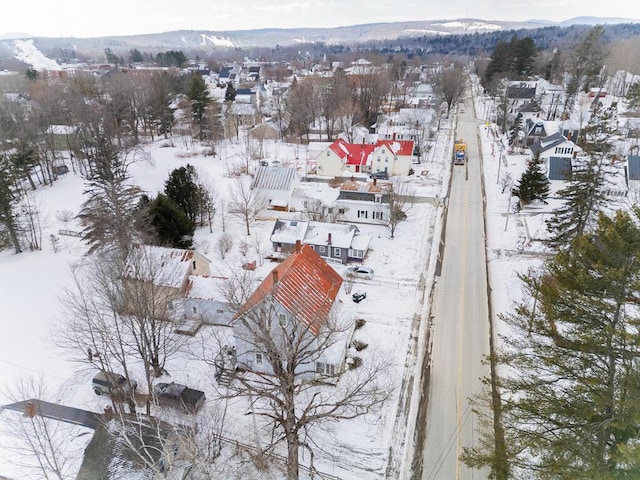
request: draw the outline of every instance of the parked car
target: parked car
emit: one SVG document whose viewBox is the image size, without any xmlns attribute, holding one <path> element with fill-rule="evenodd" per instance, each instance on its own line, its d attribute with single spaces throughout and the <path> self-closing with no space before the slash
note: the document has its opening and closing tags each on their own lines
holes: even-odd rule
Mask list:
<svg viewBox="0 0 640 480">
<path fill-rule="evenodd" d="M 352 298 L 355 303 L 359 303 L 366 298 L 366 292 L 362 291 L 356 291 L 352 296 Z"/>
<path fill-rule="evenodd" d="M 372 268 L 362 265 L 357 266 L 353 266 L 349 267 L 345 270 L 345 275 L 348 277 L 357 277 L 364 278 L 369 280 L 373 278 L 374 274 L 374 270 Z"/>
<path fill-rule="evenodd" d="M 370 178 L 372 179 L 387 180 L 389 179 L 389 175 L 388 171 L 379 171 L 370 174 Z"/>
<path fill-rule="evenodd" d="M 100 371 L 93 377 L 92 382 L 93 391 L 96 395 L 127 396 L 131 393 L 134 393 L 137 387 L 137 382 L 134 380 L 129 380 L 121 374 L 107 371 Z"/>
<path fill-rule="evenodd" d="M 188 413 L 193 413 L 198 411 L 203 405 L 206 399 L 204 392 L 190 388 L 184 385 L 172 382 L 170 383 L 159 383 L 154 386 L 153 391 L 153 396 L 157 404 L 163 406 L 167 406 L 183 410 Z"/>
</svg>

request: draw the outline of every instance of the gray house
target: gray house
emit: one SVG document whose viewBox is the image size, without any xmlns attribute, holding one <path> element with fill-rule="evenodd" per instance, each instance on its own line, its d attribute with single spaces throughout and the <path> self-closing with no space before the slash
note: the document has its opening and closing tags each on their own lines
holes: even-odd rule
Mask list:
<svg viewBox="0 0 640 480">
<path fill-rule="evenodd" d="M 275 221 L 274 227 L 270 238 L 275 252 L 291 252 L 295 250 L 297 242 L 308 245 L 326 261 L 345 264 L 351 262 L 362 262 L 367 254 L 371 240 L 371 236 L 359 235 L 359 228 L 354 225 L 316 222 L 312 221 L 280 220 Z"/>
</svg>

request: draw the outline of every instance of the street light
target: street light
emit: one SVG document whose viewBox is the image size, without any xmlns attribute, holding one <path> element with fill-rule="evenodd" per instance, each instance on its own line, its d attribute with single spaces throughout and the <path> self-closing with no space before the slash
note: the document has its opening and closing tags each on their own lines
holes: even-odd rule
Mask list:
<svg viewBox="0 0 640 480">
<path fill-rule="evenodd" d="M 500 140 L 499 147 L 499 154 L 498 163 L 499 161 L 498 170 L 496 184 L 500 183 L 499 182 L 500 175 L 500 171 L 502 160 L 502 158 L 504 147 L 502 140 Z"/>
</svg>

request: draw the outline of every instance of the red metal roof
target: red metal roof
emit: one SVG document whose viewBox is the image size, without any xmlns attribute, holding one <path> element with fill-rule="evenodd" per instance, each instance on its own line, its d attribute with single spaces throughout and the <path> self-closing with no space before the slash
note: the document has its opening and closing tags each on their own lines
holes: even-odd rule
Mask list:
<svg viewBox="0 0 640 480">
<path fill-rule="evenodd" d="M 308 245 L 302 245 L 300 251 L 292 254 L 280 264 L 273 269 L 247 301 L 240 309 L 234 320 L 241 316 L 263 301 L 266 297 L 271 296 L 294 317 L 308 328 L 314 335 L 318 334 L 322 325 L 327 318 L 342 284 L 343 278 L 331 267 Z"/>
<path fill-rule="evenodd" d="M 414 148 L 414 140 L 378 140 L 376 145 L 379 146 L 386 145 L 395 155 L 406 156 L 412 156 Z"/>
<path fill-rule="evenodd" d="M 348 143 L 342 139 L 338 139 L 332 143 L 329 147 L 334 152 L 348 165 L 367 165 L 369 162 L 369 156 L 375 149 L 377 145 L 371 144 L 354 144 Z"/>
</svg>

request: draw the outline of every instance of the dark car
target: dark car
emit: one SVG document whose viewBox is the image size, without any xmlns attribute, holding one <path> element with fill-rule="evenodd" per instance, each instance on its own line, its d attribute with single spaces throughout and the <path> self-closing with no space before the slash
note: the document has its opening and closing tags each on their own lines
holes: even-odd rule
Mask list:
<svg viewBox="0 0 640 480">
<path fill-rule="evenodd" d="M 364 299 L 366 298 L 366 292 L 362 291 L 356 291 L 352 296 L 352 298 L 355 303 L 359 303 Z"/>
<path fill-rule="evenodd" d="M 129 380 L 121 374 L 105 371 L 100 371 L 93 377 L 92 382 L 93 391 L 97 395 L 110 395 L 115 397 L 120 396 L 126 396 L 135 391 L 137 387 L 137 382 L 134 380 Z"/>
<path fill-rule="evenodd" d="M 154 399 L 158 405 L 171 407 L 181 409 L 188 413 L 194 413 L 200 410 L 206 399 L 205 393 L 201 391 L 193 389 L 181 384 L 172 382 L 170 383 L 159 383 L 154 386 L 153 391 L 153 395 Z"/>
<path fill-rule="evenodd" d="M 370 177 L 372 179 L 387 180 L 389 179 L 389 175 L 388 171 L 379 171 L 371 174 Z"/>
</svg>

